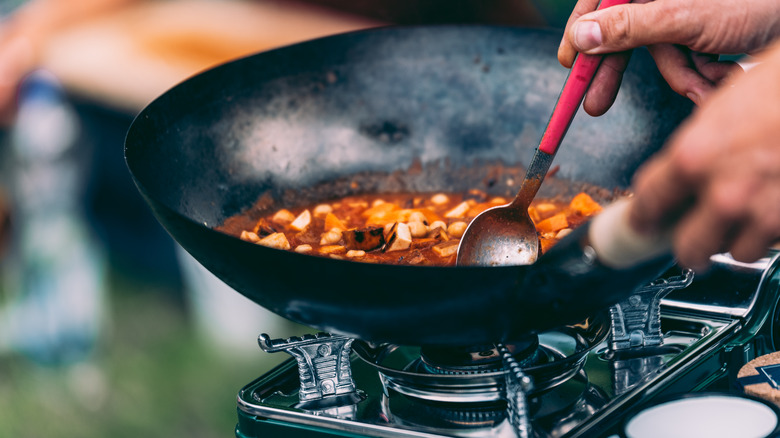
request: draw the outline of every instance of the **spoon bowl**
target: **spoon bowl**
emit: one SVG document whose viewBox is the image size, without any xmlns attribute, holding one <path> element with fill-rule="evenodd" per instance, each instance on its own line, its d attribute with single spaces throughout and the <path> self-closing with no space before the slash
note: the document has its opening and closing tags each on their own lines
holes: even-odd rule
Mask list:
<svg viewBox="0 0 780 438">
<path fill-rule="evenodd" d="M 491 208 L 478 215 L 469 225 L 464 236 L 470 238 L 462 239 L 458 249 L 457 260 L 457 265 L 476 265 L 485 266 L 508 265 L 525 265 L 534 263 L 540 254 L 540 245 L 535 226 L 526 209 L 512 207 L 512 203 Z M 537 236 L 535 239 L 527 236 Z"/>
<path fill-rule="evenodd" d="M 541 146 L 535 153 L 518 193 L 511 203 L 487 209 L 475 217 L 466 229 L 459 244 L 456 261 L 457 265 L 497 266 L 506 265 L 525 265 L 534 263 L 540 255 L 540 241 L 535 225 L 528 212 L 529 207 L 550 167 L 554 154 L 543 153 Z"/>
</svg>

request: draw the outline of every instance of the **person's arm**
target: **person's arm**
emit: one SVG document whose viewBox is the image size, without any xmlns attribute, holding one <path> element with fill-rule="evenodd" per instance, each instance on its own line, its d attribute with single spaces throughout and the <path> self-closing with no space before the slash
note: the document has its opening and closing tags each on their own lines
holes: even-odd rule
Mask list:
<svg viewBox="0 0 780 438">
<path fill-rule="evenodd" d="M 584 104 L 586 111 L 593 115 L 599 115 L 607 111 L 613 102 L 628 59 L 627 51 L 640 46 L 648 46 L 663 76 L 674 90 L 699 104 L 705 101 L 720 83 L 734 72 L 734 64 L 717 62 L 717 54 L 731 54 L 750 53 L 763 49 L 775 38 L 780 36 L 780 3 L 775 0 L 747 0 L 736 2 L 729 0 L 643 0 L 594 12 L 599 0 L 579 0 L 570 16 L 558 54 L 559 60 L 564 66 L 570 67 L 577 52 L 596 54 L 615 53 L 606 58 L 592 85 Z"/>
<path fill-rule="evenodd" d="M 768 247 L 780 237 L 780 79 L 780 41 L 759 57 L 759 64 L 738 78 L 729 86 L 718 89 L 675 134 L 663 150 L 643 166 L 634 182 L 635 201 L 630 214 L 630 222 L 637 230 L 646 232 L 672 226 L 674 251 L 681 265 L 700 270 L 708 265 L 710 255 L 729 251 L 736 260 L 751 262 L 767 254 Z"/>
<path fill-rule="evenodd" d="M 66 27 L 94 17 L 99 14 L 122 7 L 141 0 L 32 0 L 21 7 L 9 16 L 0 21 L 0 122 L 8 122 L 13 112 L 17 87 L 23 77 L 38 65 L 40 53 L 46 42 L 54 33 Z"/>
</svg>

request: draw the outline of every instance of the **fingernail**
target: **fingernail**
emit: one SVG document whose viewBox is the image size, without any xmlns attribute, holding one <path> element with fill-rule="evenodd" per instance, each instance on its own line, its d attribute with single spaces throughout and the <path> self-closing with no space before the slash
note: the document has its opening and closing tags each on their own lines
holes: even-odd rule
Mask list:
<svg viewBox="0 0 780 438">
<path fill-rule="evenodd" d="M 597 22 L 591 21 L 582 21 L 574 25 L 574 40 L 575 44 L 579 50 L 586 51 L 599 47 L 602 43 L 602 35 L 600 26 Z"/>
<path fill-rule="evenodd" d="M 700 106 L 700 96 L 697 94 L 693 92 L 690 92 L 685 95 L 692 101 L 692 102 L 698 106 L 699 104 Z"/>
</svg>

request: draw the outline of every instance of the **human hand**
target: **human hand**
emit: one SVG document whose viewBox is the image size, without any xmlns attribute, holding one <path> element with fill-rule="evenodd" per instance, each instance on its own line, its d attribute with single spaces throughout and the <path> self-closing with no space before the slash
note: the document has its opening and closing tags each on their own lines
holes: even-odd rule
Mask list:
<svg viewBox="0 0 780 438">
<path fill-rule="evenodd" d="M 750 262 L 766 255 L 767 248 L 780 237 L 780 107 L 780 81 L 776 80 L 780 67 L 780 42 L 760 58 L 761 63 L 735 80 L 731 87 L 724 87 L 715 92 L 674 135 L 664 149 L 641 168 L 634 182 L 635 201 L 630 212 L 630 222 L 637 231 L 648 232 L 671 227 L 674 252 L 682 266 L 700 270 L 706 267 L 712 254 L 729 251 L 736 260 Z"/>
<path fill-rule="evenodd" d="M 673 89 L 698 104 L 703 103 L 720 83 L 739 70 L 735 64 L 728 62 L 718 62 L 717 54 L 751 53 L 765 48 L 775 36 L 780 36 L 780 2 L 773 0 L 746 0 L 738 3 L 727 0 L 639 0 L 633 4 L 621 5 L 593 12 L 600 0 L 579 0 L 568 21 L 558 53 L 559 62 L 570 68 L 577 51 L 592 54 L 614 53 L 605 57 L 585 99 L 584 108 L 591 115 L 602 115 L 613 103 L 632 48 L 647 45 L 661 73 Z"/>
</svg>

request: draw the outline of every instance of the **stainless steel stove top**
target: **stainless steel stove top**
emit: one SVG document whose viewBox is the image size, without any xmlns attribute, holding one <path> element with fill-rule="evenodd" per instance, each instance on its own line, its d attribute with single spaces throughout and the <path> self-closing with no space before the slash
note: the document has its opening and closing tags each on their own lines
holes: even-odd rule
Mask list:
<svg viewBox="0 0 780 438">
<path fill-rule="evenodd" d="M 757 355 L 774 349 L 774 323 L 778 297 L 778 277 L 775 257 L 751 265 L 739 264 L 724 256 L 709 274 L 690 282 L 690 278 L 674 277 L 685 288 L 673 292 L 666 282 L 647 296 L 636 295 L 611 309 L 606 324 L 597 317 L 578 326 L 539 334 L 537 350 L 546 357 L 520 366 L 532 384 L 524 394 L 522 407 L 532 432 L 527 436 L 544 437 L 608 436 L 617 433 L 627 414 L 666 395 L 715 389 L 728 391 L 739 367 Z M 430 378 L 428 368 L 419 366 L 420 347 L 369 344 L 358 340 L 346 340 L 344 363 L 332 368 L 355 386 L 340 393 L 324 384 L 329 394 L 306 401 L 302 396 L 315 382 L 330 382 L 321 370 L 307 375 L 302 369 L 300 354 L 247 385 L 238 394 L 239 423 L 236 432 L 239 437 L 272 436 L 273 432 L 293 436 L 455 437 L 517 437 L 518 425 L 507 415 L 507 373 L 502 368 L 451 373 L 434 371 Z M 313 342 L 314 338 L 272 341 L 265 337 L 265 346 Z M 660 301 L 660 319 L 652 320 L 653 301 Z M 488 349 L 475 354 L 478 361 L 495 353 Z"/>
</svg>

